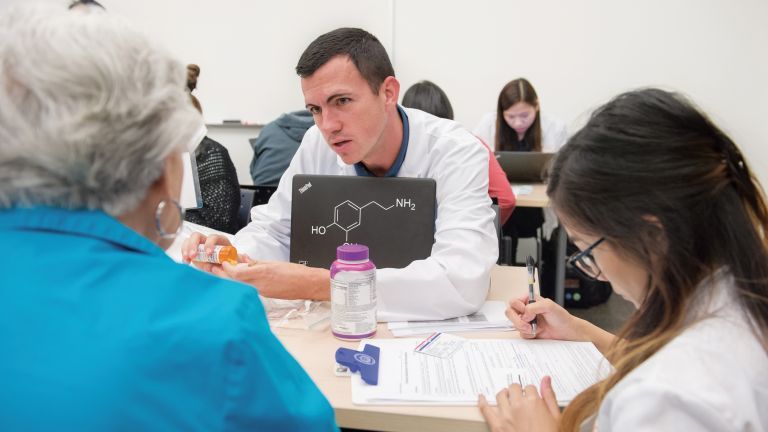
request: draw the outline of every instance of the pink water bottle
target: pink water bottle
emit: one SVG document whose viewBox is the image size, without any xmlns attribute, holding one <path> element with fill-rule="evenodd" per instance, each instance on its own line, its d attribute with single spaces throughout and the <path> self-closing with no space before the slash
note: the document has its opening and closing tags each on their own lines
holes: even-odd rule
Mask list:
<svg viewBox="0 0 768 432">
<path fill-rule="evenodd" d="M 331 287 L 331 326 L 333 335 L 337 338 L 345 340 L 358 340 L 371 337 L 375 334 L 377 325 L 376 312 L 376 267 L 369 259 L 369 250 L 367 246 L 356 244 L 345 244 L 337 248 L 337 259 L 332 264 L 330 269 Z"/>
</svg>

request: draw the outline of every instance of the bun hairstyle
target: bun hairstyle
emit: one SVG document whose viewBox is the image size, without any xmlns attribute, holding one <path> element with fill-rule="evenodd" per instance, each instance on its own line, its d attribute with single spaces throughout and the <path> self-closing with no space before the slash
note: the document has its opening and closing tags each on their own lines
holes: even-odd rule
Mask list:
<svg viewBox="0 0 768 432">
<path fill-rule="evenodd" d="M 201 105 L 196 97 L 192 93 L 196 88 L 198 78 L 200 74 L 200 67 L 195 64 L 187 64 L 187 86 L 193 106 L 202 114 L 202 109 Z"/>
</svg>

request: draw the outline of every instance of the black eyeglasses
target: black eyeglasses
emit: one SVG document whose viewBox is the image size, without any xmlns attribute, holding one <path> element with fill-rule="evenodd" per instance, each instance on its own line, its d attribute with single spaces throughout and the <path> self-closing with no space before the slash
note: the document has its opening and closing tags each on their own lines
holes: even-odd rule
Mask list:
<svg viewBox="0 0 768 432">
<path fill-rule="evenodd" d="M 592 255 L 592 251 L 606 239 L 602 237 L 584 250 L 573 254 L 568 258 L 567 263 L 573 268 L 582 276 L 588 279 L 595 280 L 601 275 L 601 271 Z"/>
</svg>

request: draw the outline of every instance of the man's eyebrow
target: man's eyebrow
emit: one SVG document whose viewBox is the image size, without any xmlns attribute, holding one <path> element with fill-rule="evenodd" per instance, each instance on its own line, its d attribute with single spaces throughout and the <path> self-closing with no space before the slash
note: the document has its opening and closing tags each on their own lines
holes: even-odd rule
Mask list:
<svg viewBox="0 0 768 432">
<path fill-rule="evenodd" d="M 341 92 L 343 93 L 338 93 L 330 95 L 326 100 L 326 103 L 330 103 L 334 100 L 343 97 L 350 97 L 351 95 L 350 93 L 346 92 Z M 305 108 L 309 109 L 311 107 L 318 107 L 318 105 L 309 103 L 305 104 Z"/>
<path fill-rule="evenodd" d="M 337 93 L 329 96 L 326 100 L 326 102 L 330 102 L 335 99 L 342 97 L 347 97 L 351 95 L 348 93 Z"/>
</svg>

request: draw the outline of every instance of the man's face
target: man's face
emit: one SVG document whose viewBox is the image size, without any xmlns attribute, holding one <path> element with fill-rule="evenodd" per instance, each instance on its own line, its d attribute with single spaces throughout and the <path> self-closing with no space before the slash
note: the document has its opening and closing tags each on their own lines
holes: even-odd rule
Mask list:
<svg viewBox="0 0 768 432">
<path fill-rule="evenodd" d="M 307 109 L 313 114 L 315 122 L 332 150 L 347 164 L 353 164 L 373 158 L 381 151 L 383 135 L 387 121 L 386 100 L 385 92 L 381 90 L 375 95 L 368 83 L 361 75 L 352 61 L 347 56 L 337 56 L 330 60 L 311 75 L 301 80 L 301 84 Z"/>
</svg>

